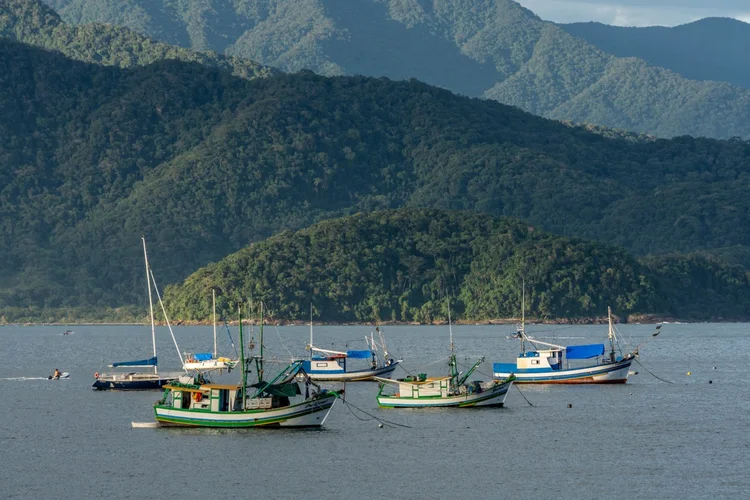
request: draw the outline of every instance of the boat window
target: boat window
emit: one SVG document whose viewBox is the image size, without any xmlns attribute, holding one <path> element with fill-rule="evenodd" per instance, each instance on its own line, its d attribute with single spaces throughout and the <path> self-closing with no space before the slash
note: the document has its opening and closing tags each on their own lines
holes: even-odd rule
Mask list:
<svg viewBox="0 0 750 500">
<path fill-rule="evenodd" d="M 328 363 L 326 362 L 324 363 L 316 363 L 316 368 L 323 368 L 328 367 Z"/>
<path fill-rule="evenodd" d="M 533 365 L 537 365 L 539 364 L 539 360 L 531 360 L 531 364 Z"/>
</svg>

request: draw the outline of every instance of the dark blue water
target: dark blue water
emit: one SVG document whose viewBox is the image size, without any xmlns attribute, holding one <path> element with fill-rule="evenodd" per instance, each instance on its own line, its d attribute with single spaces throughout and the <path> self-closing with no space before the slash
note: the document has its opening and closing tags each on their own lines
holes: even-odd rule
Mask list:
<svg viewBox="0 0 750 500">
<path fill-rule="evenodd" d="M 131 421 L 153 421 L 152 403 L 161 395 L 155 392 L 97 392 L 90 389 L 94 373 L 112 361 L 147 358 L 150 354 L 150 329 L 142 326 L 74 326 L 75 335 L 63 336 L 66 327 L 0 327 L 0 394 L 3 429 L 0 433 L 0 498 L 46 499 L 105 498 L 115 499 L 232 498 L 302 499 L 307 498 L 519 498 L 600 499 L 608 495 L 632 499 L 744 498 L 750 490 L 747 467 L 750 374 L 744 361 L 750 349 L 750 325 L 744 324 L 665 325 L 660 336 L 641 350 L 641 362 L 649 370 L 672 384 L 657 380 L 638 364 L 627 386 L 524 386 L 510 393 L 504 409 L 379 410 L 375 401 L 376 383 L 347 384 L 347 400 L 371 414 L 408 427 L 379 427 L 377 421 L 337 403 L 323 431 L 291 430 L 131 429 Z M 403 358 L 406 369 L 437 374 L 446 367 L 448 327 L 386 327 L 390 350 Z M 460 357 L 487 356 L 480 372 L 490 374 L 492 361 L 513 361 L 519 343 L 505 339 L 512 326 L 457 326 L 453 330 Z M 302 355 L 310 331 L 305 327 L 266 328 L 266 343 L 271 355 L 287 361 L 291 354 Z M 603 342 L 607 326 L 556 327 L 529 327 L 530 333 L 563 343 Z M 356 342 L 371 330 L 367 327 L 315 327 L 315 344 L 360 347 Z M 206 327 L 179 327 L 174 330 L 182 350 L 211 350 L 211 329 Z M 157 331 L 160 362 L 165 370 L 179 365 L 166 328 Z M 627 340 L 637 343 L 650 337 L 652 325 L 625 325 L 618 328 Z M 44 378 L 56 368 L 72 373 L 69 380 L 49 381 Z M 226 334 L 220 334 L 221 351 L 227 352 Z"/>
</svg>

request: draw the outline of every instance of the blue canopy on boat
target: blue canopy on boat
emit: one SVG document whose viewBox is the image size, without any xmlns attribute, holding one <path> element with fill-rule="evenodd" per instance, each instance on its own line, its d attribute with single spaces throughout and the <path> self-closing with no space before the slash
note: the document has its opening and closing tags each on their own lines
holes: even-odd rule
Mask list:
<svg viewBox="0 0 750 500">
<path fill-rule="evenodd" d="M 590 345 L 586 345 L 566 346 L 566 357 L 569 359 L 586 359 L 595 357 L 604 354 L 605 344 L 592 344 Z"/>
<path fill-rule="evenodd" d="M 141 366 L 157 366 L 157 357 L 153 357 L 145 360 L 130 361 L 115 363 L 112 364 L 112 367 L 118 367 Z"/>
<path fill-rule="evenodd" d="M 368 350 L 351 350 L 346 352 L 346 354 L 348 358 L 357 359 L 366 359 L 372 356 L 372 351 Z"/>
<path fill-rule="evenodd" d="M 213 357 L 212 353 L 198 353 L 193 355 L 193 358 L 197 361 L 207 361 L 213 359 Z"/>
</svg>

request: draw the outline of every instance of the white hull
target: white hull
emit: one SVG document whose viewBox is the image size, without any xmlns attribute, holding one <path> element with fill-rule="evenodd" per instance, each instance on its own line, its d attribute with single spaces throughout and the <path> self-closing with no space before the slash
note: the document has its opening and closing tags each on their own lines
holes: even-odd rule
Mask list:
<svg viewBox="0 0 750 500">
<path fill-rule="evenodd" d="M 394 371 L 399 362 L 395 362 L 388 366 L 376 369 L 352 371 L 348 372 L 330 373 L 307 373 L 312 381 L 339 382 L 364 381 L 373 380 L 373 378 L 388 375 Z M 301 380 L 305 380 L 303 376 Z"/>
<path fill-rule="evenodd" d="M 520 372 L 513 373 L 516 378 L 516 383 L 573 384 L 601 384 L 626 383 L 628 377 L 632 359 L 615 363 L 592 366 L 582 368 L 528 373 Z M 498 372 L 494 372 L 494 378 L 504 378 L 510 375 L 510 373 Z"/>
<path fill-rule="evenodd" d="M 226 362 L 217 360 L 207 360 L 209 361 L 191 362 L 185 362 L 183 366 L 187 370 L 208 371 L 230 369 L 234 367 L 238 363 L 235 361 Z"/>
<path fill-rule="evenodd" d="M 205 410 L 191 410 L 177 409 L 159 406 L 155 407 L 156 420 L 162 425 L 168 426 L 225 427 L 252 427 L 269 425 L 287 427 L 319 427 L 323 425 L 336 401 L 337 397 L 330 397 L 323 399 L 310 401 L 290 406 L 275 409 L 228 412 L 213 412 Z"/>
<path fill-rule="evenodd" d="M 463 394 L 454 396 L 438 397 L 423 397 L 417 398 L 382 395 L 378 396 L 378 404 L 383 407 L 414 408 L 437 407 L 487 407 L 494 406 L 498 407 L 503 406 L 508 392 L 512 386 L 513 381 L 509 381 L 498 385 L 491 389 L 478 394 Z"/>
</svg>

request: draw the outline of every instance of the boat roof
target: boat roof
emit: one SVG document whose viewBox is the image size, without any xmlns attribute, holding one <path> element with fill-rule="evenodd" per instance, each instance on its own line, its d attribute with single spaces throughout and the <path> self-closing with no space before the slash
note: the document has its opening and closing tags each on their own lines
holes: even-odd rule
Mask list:
<svg viewBox="0 0 750 500">
<path fill-rule="evenodd" d="M 410 384 L 419 385 L 449 379 L 452 377 L 450 376 L 443 376 L 441 377 L 429 377 L 422 381 L 415 380 L 411 381 L 401 380 L 396 380 L 377 377 L 374 377 L 374 379 L 380 382 L 396 384 Z"/>
<path fill-rule="evenodd" d="M 210 383 L 212 384 L 203 384 L 201 387 L 204 389 L 230 389 L 232 390 L 239 389 L 242 387 L 238 384 L 214 384 Z"/>
</svg>

